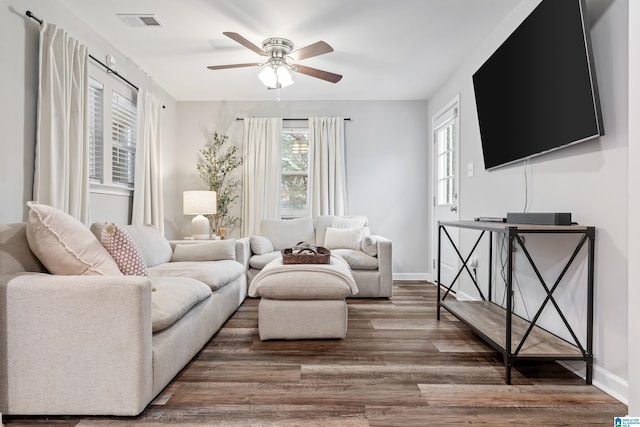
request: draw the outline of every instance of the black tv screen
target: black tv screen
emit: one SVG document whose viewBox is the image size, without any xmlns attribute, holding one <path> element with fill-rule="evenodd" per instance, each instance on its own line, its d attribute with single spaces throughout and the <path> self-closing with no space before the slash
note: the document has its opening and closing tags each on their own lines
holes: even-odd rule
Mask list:
<svg viewBox="0 0 640 427">
<path fill-rule="evenodd" d="M 604 135 L 594 70 L 591 59 L 589 31 L 586 25 L 584 2 L 580 0 L 543 0 L 477 71 L 472 76 L 485 166 L 488 170 L 573 144 Z"/>
</svg>

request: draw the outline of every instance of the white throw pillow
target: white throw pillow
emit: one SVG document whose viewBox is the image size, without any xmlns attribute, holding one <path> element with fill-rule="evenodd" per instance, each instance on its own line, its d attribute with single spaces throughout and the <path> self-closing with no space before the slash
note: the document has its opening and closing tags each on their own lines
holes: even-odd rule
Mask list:
<svg viewBox="0 0 640 427">
<path fill-rule="evenodd" d="M 329 249 L 353 249 L 358 250 L 361 248 L 361 244 L 364 229 L 362 227 L 345 229 L 345 228 L 328 227 L 326 230 L 324 246 Z"/>
<path fill-rule="evenodd" d="M 94 234 L 85 225 L 75 218 L 53 207 L 33 202 L 26 203 L 30 208 L 29 218 L 26 227 L 27 240 L 32 251 L 40 260 L 50 273 L 60 275 L 122 275 L 116 263 Z"/>
<path fill-rule="evenodd" d="M 377 256 L 377 241 L 370 235 L 365 235 L 363 238 L 361 243 L 362 251 L 369 255 L 373 257 Z"/>
<path fill-rule="evenodd" d="M 215 240 L 217 241 L 201 242 L 190 244 L 176 244 L 171 261 L 172 262 L 195 261 L 208 261 L 231 260 L 236 260 L 235 251 L 235 240 Z"/>
<path fill-rule="evenodd" d="M 252 253 L 257 255 L 261 255 L 275 251 L 272 241 L 267 237 L 261 236 L 250 236 L 250 245 Z"/>
</svg>

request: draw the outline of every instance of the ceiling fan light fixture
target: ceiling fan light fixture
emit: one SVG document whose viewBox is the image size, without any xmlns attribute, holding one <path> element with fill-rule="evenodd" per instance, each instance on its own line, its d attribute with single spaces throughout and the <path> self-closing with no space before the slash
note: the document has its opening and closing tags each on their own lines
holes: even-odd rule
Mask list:
<svg viewBox="0 0 640 427">
<path fill-rule="evenodd" d="M 291 75 L 288 70 L 287 67 L 281 65 L 277 68 L 276 73 L 278 82 L 281 87 L 286 87 L 294 83 Z"/>
<path fill-rule="evenodd" d="M 275 88 L 277 85 L 277 76 L 275 71 L 270 65 L 266 65 L 259 74 L 259 78 L 264 85 L 270 88 Z"/>
<path fill-rule="evenodd" d="M 259 78 L 263 84 L 267 87 L 272 89 L 285 87 L 293 84 L 293 80 L 286 66 L 282 65 L 275 66 L 271 64 L 267 64 L 262 70 L 259 74 Z"/>
</svg>

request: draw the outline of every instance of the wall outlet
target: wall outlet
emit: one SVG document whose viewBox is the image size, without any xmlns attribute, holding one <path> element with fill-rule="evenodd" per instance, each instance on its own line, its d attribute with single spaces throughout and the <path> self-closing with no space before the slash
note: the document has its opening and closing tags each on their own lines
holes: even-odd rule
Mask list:
<svg viewBox="0 0 640 427">
<path fill-rule="evenodd" d="M 471 162 L 467 164 L 467 177 L 473 177 L 474 173 L 474 164 L 475 163 Z"/>
</svg>

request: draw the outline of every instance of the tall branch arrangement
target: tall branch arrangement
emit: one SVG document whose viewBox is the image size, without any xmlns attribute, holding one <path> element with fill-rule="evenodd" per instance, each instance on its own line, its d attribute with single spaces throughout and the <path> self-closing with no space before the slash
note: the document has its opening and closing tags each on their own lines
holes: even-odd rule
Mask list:
<svg viewBox="0 0 640 427">
<path fill-rule="evenodd" d="M 220 228 L 233 228 L 241 223 L 241 218 L 230 215 L 229 210 L 239 197 L 240 180 L 230 175 L 234 170 L 242 165 L 243 161 L 238 152 L 238 147 L 234 145 L 227 145 L 228 136 L 213 132 L 205 146 L 199 150 L 199 159 L 197 163 L 197 169 L 201 178 L 211 190 L 216 191 L 217 203 L 217 213 L 209 216 L 212 223 L 213 231 L 219 234 Z"/>
</svg>

